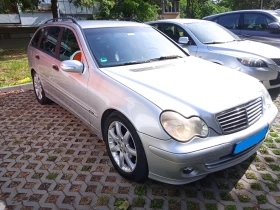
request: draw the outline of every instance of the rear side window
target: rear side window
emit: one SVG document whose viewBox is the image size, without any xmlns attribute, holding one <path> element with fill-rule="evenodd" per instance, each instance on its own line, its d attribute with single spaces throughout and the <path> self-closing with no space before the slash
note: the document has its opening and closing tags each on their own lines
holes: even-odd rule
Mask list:
<svg viewBox="0 0 280 210">
<path fill-rule="evenodd" d="M 243 29 L 249 30 L 264 31 L 268 29 L 268 24 L 273 22 L 273 19 L 270 18 L 264 15 L 260 14 L 244 14 L 244 20 Z"/>
<path fill-rule="evenodd" d="M 55 55 L 57 43 L 60 31 L 60 27 L 51 27 L 47 30 L 49 31 L 43 35 L 42 40 L 40 46 L 41 49 L 48 53 L 52 55 Z"/>
<path fill-rule="evenodd" d="M 60 49 L 59 50 L 59 56 L 62 61 L 67 60 L 75 59 L 74 58 L 78 53 L 80 53 L 80 50 L 77 39 L 76 38 L 74 32 L 67 28 L 65 28 L 63 32 Z"/>
<path fill-rule="evenodd" d="M 240 14 L 230 14 L 228 15 L 224 15 L 219 17 L 218 19 L 218 23 L 228 29 L 239 29 L 239 24 Z"/>
<path fill-rule="evenodd" d="M 36 47 L 38 46 L 39 41 L 42 34 L 43 32 L 44 34 L 45 28 L 43 28 L 38 31 L 37 32 L 34 36 L 31 43 L 31 46 Z"/>
</svg>

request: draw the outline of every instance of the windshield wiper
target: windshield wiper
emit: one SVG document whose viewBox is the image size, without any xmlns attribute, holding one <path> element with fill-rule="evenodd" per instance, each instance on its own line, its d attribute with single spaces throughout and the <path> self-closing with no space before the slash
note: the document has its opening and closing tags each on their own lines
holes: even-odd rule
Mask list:
<svg viewBox="0 0 280 210">
<path fill-rule="evenodd" d="M 172 55 L 168 56 L 162 56 L 160 57 L 147 60 L 146 62 L 149 62 L 161 60 L 167 60 L 171 59 L 184 58 L 182 56 L 176 55 Z"/>
<path fill-rule="evenodd" d="M 214 42 L 206 42 L 202 44 L 218 44 L 227 43 L 225 42 L 218 42 L 212 41 Z"/>
<path fill-rule="evenodd" d="M 176 55 L 173 55 L 169 56 L 162 56 L 157 58 L 153 58 L 148 60 L 142 61 L 134 61 L 126 62 L 115 66 L 119 66 L 132 65 L 146 63 L 153 62 L 151 61 L 166 60 L 171 59 L 182 58 L 182 56 Z"/>
<path fill-rule="evenodd" d="M 119 65 L 131 65 L 138 64 L 147 63 L 147 61 L 129 61 L 131 62 L 126 62 L 122 64 Z"/>
</svg>

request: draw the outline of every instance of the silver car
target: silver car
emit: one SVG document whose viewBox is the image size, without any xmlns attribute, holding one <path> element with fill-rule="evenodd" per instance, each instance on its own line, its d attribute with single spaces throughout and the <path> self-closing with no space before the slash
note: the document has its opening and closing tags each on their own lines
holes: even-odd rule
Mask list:
<svg viewBox="0 0 280 210">
<path fill-rule="evenodd" d="M 277 115 L 278 111 L 266 89 L 259 81 L 252 77 L 238 72 L 189 55 L 181 48 L 150 26 L 139 23 L 116 21 L 75 21 L 71 19 L 63 19 L 63 21 L 50 21 L 38 29 L 28 47 L 28 59 L 34 85 L 35 95 L 40 104 L 47 104 L 50 99 L 64 107 L 77 116 L 94 132 L 105 142 L 109 156 L 114 166 L 123 177 L 135 181 L 144 180 L 148 177 L 163 182 L 174 184 L 183 184 L 197 180 L 212 172 L 224 169 L 242 162 L 256 152 L 265 138 L 272 123 Z"/>
<path fill-rule="evenodd" d="M 203 20 L 191 19 L 172 19 L 170 20 L 160 20 L 151 22 L 147 22 L 161 31 L 168 36 L 182 47 L 188 50 L 191 55 L 225 66 L 250 75 L 260 80 L 268 89 L 273 88 L 280 87 L 280 49 L 269 45 L 257 42 L 245 40 L 241 40 L 238 36 L 222 26 L 213 22 Z"/>
</svg>

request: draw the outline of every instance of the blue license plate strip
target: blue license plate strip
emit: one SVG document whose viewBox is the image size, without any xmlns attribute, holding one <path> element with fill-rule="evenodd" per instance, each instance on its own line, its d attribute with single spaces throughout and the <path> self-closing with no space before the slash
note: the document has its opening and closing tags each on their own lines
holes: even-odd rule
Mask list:
<svg viewBox="0 0 280 210">
<path fill-rule="evenodd" d="M 268 126 L 267 126 L 259 132 L 252 136 L 242 141 L 237 143 L 234 150 L 233 154 L 235 155 L 249 148 L 254 145 L 258 144 L 260 141 L 264 139 L 266 134 L 268 130 Z"/>
</svg>

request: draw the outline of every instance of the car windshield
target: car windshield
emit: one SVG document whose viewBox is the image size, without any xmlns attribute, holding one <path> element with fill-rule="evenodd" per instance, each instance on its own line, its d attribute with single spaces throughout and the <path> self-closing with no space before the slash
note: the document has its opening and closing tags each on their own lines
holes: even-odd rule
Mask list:
<svg viewBox="0 0 280 210">
<path fill-rule="evenodd" d="M 188 56 L 178 47 L 161 34 L 151 27 L 109 27 L 107 28 L 96 28 L 84 29 L 85 34 L 87 41 L 94 56 L 100 67 L 111 67 L 125 65 L 130 65 L 169 59 L 175 59 Z"/>
<path fill-rule="evenodd" d="M 270 14 L 277 18 L 279 22 L 280 20 L 280 9 L 279 11 L 271 12 Z"/>
<path fill-rule="evenodd" d="M 230 42 L 235 41 L 240 41 L 241 39 L 236 35 L 222 26 L 219 25 L 215 23 L 209 22 L 197 22 L 195 23 L 189 23 L 185 24 L 187 27 L 194 35 L 198 40 L 204 44 L 214 44 Z"/>
</svg>

